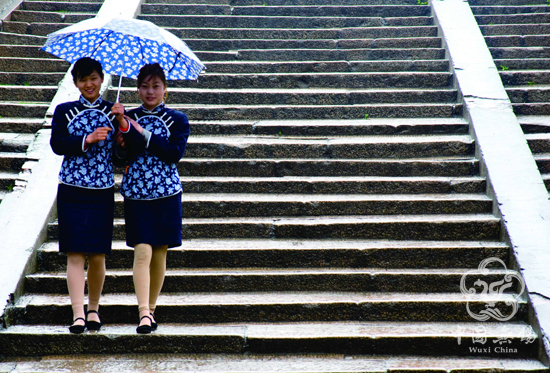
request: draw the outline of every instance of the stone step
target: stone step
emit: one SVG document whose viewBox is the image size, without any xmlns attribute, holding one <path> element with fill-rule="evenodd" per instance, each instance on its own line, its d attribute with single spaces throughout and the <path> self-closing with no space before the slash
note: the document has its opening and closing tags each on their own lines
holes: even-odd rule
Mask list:
<svg viewBox="0 0 550 373">
<path fill-rule="evenodd" d="M 46 36 L 49 34 L 68 26 L 67 24 L 59 23 L 34 23 L 11 21 L 3 21 L 3 30 L 6 32 L 35 35 L 40 36 Z"/>
<path fill-rule="evenodd" d="M 34 59 L 10 57 L 0 57 L 0 71 L 9 72 L 40 72 L 47 73 L 45 72 L 54 73 L 66 73 L 70 67 L 69 63 L 65 61 L 56 59 Z"/>
<path fill-rule="evenodd" d="M 26 153 L 29 146 L 35 138 L 34 134 L 30 134 L 8 133 L 0 132 L 0 152 L 22 153 Z"/>
<path fill-rule="evenodd" d="M 197 27 L 200 28 L 206 25 L 211 28 L 274 28 L 283 29 L 326 28 L 373 27 L 426 26 L 434 26 L 434 20 L 431 16 L 419 17 L 326 17 L 305 16 L 301 17 L 269 16 L 244 16 L 220 15 L 216 16 L 202 15 L 139 15 L 138 18 L 150 21 L 161 27 L 179 27 L 183 26 L 191 28 Z M 46 20 L 34 19 L 29 15 L 26 19 L 16 20 L 30 22 L 47 22 Z M 80 17 L 84 17 L 84 15 L 74 16 L 70 20 L 76 22 L 76 18 Z M 56 17 L 48 22 L 58 22 Z"/>
<path fill-rule="evenodd" d="M 543 13 L 550 12 L 550 10 L 547 3 L 536 5 L 528 4 L 522 6 L 506 5 L 499 5 L 477 6 L 471 6 L 472 13 L 475 15 L 511 15 L 529 13 Z"/>
<path fill-rule="evenodd" d="M 528 5 L 547 5 L 546 0 L 468 0 L 470 6 L 506 6 L 513 5 L 511 6 Z"/>
<path fill-rule="evenodd" d="M 170 249 L 167 259 L 167 267 L 176 269 L 187 268 L 348 268 L 418 268 L 477 268 L 482 260 L 489 257 L 496 257 L 508 263 L 509 257 L 509 248 L 505 243 L 493 241 L 406 241 L 384 240 L 296 240 L 262 239 L 246 240 L 217 238 L 209 240 L 185 239 L 180 247 Z M 37 263 L 37 271 L 62 272 L 66 271 L 66 257 L 59 254 L 57 241 L 45 242 L 38 252 Z M 133 268 L 134 249 L 126 246 L 125 241 L 113 241 L 113 251 L 106 263 L 108 269 Z"/>
<path fill-rule="evenodd" d="M 26 358 L 4 358 L 0 364 L 0 370 L 10 371 L 12 368 L 19 371 L 25 369 L 35 372 L 56 372 L 63 369 L 76 373 L 101 372 L 114 371 L 121 372 L 131 366 L 132 371 L 137 373 L 162 372 L 173 373 L 206 371 L 216 373 L 275 372 L 287 373 L 354 372 L 377 373 L 395 371 L 408 371 L 421 370 L 425 372 L 452 371 L 452 369 L 483 372 L 485 370 L 493 371 L 504 370 L 511 373 L 539 373 L 546 372 L 548 368 L 536 359 L 526 359 L 474 357 L 437 357 L 415 356 L 367 356 L 361 355 L 351 356 L 328 354 L 300 354 L 296 355 L 278 354 L 155 354 L 139 353 L 110 355 L 103 353 L 99 355 L 55 356 L 46 359 Z"/>
<path fill-rule="evenodd" d="M 517 295 L 505 294 L 494 296 L 479 295 L 468 298 L 460 293 L 402 293 L 355 291 L 311 291 L 295 292 L 291 290 L 285 291 L 255 292 L 253 290 L 243 293 L 239 292 L 217 293 L 208 292 L 199 294 L 182 291 L 171 293 L 165 290 L 158 300 L 158 317 L 162 327 L 174 323 L 205 324 L 246 323 L 265 322 L 274 323 L 297 322 L 340 322 L 344 321 L 383 322 L 471 322 L 473 318 L 467 313 L 468 306 L 472 313 L 478 314 L 483 310 L 488 302 L 494 302 L 496 308 L 508 316 L 512 313 L 512 304 L 517 305 L 518 311 L 510 320 L 517 322 L 523 321 L 527 312 L 527 303 L 516 300 Z M 70 320 L 72 311 L 67 294 L 25 294 L 7 313 L 11 323 L 29 325 L 35 324 L 48 325 L 56 325 L 61 320 Z M 103 294 L 101 305 L 102 321 L 107 325 L 124 323 L 134 319 L 137 313 L 136 298 L 133 292 L 132 273 L 121 273 L 120 288 L 131 288 L 124 294 Z M 55 286 L 64 282 L 66 288 L 66 275 L 56 275 L 58 281 L 46 281 Z M 319 279 L 307 276 L 301 280 L 314 282 Z M 240 281 L 228 273 L 228 281 Z M 164 286 L 170 286 L 171 278 L 167 276 Z M 198 275 L 194 279 L 199 283 L 203 282 Z M 104 285 L 109 286 L 110 275 Z M 212 282 L 211 286 L 221 286 Z M 266 284 L 268 289 L 273 284 Z M 182 284 L 183 290 L 188 286 Z M 507 306 L 504 302 L 512 303 Z"/>
<path fill-rule="evenodd" d="M 58 86 L 34 86 L 6 85 L 0 85 L 0 100 L 5 101 L 27 101 L 50 102 L 56 94 Z"/>
<path fill-rule="evenodd" d="M 512 69 L 513 70 L 548 70 L 548 60 L 544 58 L 529 58 L 525 59 L 495 59 L 494 61 L 496 66 L 501 70 L 503 65 L 506 68 L 508 73 L 513 73 Z M 502 72 L 501 75 L 502 78 Z"/>
<path fill-rule="evenodd" d="M 498 35 L 529 35 L 550 34 L 550 24 L 511 24 L 507 25 L 480 25 L 480 29 L 485 36 Z"/>
<path fill-rule="evenodd" d="M 413 323 L 391 322 L 338 322 L 268 323 L 185 324 L 164 324 L 149 338 L 136 334 L 137 316 L 135 311 L 135 324 L 105 325 L 100 332 L 86 334 L 77 338 L 70 334 L 66 325 L 42 326 L 14 326 L 0 331 L 0 340 L 4 348 L 3 356 L 28 356 L 61 355 L 80 353 L 90 354 L 115 353 L 134 353 L 141 350 L 150 353 L 278 353 L 317 353 L 375 355 L 403 355 L 418 354 L 426 356 L 472 356 L 470 348 L 486 357 L 502 357 L 507 352 L 515 359 L 537 358 L 537 335 L 529 325 L 524 323 L 443 323 L 421 322 Z M 473 338 L 479 337 L 479 330 L 475 329 L 480 327 L 491 348 L 485 347 L 486 352 L 477 344 L 473 344 Z M 502 340 L 510 341 L 505 347 L 496 344 Z M 19 348 L 23 345 L 28 346 L 24 351 Z M 54 337 L 57 343 L 50 343 Z"/>
<path fill-rule="evenodd" d="M 228 0 L 222 0 L 218 1 L 212 0 L 204 0 L 209 3 L 228 3 L 233 6 L 277 6 L 291 6 L 324 5 L 334 5 L 334 2 L 330 0 Z M 369 0 L 367 5 L 418 5 L 418 0 Z M 147 3 L 160 3 L 195 4 L 200 2 L 196 0 L 152 0 Z M 340 5 L 359 5 L 363 6 L 366 5 L 364 0 L 342 0 L 337 2 Z"/>
<path fill-rule="evenodd" d="M 0 103 L 0 112 L 2 113 L 2 117 L 6 118 L 12 118 L 16 117 L 25 118 L 34 118 L 36 119 L 44 117 L 49 106 L 49 103 L 45 102 L 8 102 L 4 101 Z"/>
<path fill-rule="evenodd" d="M 61 23 L 65 25 L 65 27 L 78 22 L 95 17 L 95 13 L 66 13 L 61 11 L 59 12 L 27 11 L 16 10 L 11 13 L 11 21 L 33 23 Z"/>
<path fill-rule="evenodd" d="M 169 92 L 169 100 L 180 105 L 188 104 L 219 105 L 294 105 L 302 106 L 307 105 L 351 105 L 368 103 L 373 104 L 417 103 L 421 102 L 430 103 L 457 103 L 457 95 L 456 89 L 354 89 L 330 88 L 316 89 L 312 88 L 306 89 L 283 89 L 279 88 L 267 89 L 258 88 L 254 89 L 221 89 L 191 88 L 171 88 Z M 128 88 L 120 91 L 120 102 L 135 102 L 129 106 L 139 106 L 136 102 L 136 88 Z M 106 98 L 115 102 L 119 91 L 112 89 Z M 7 87 L 3 90 L 8 95 L 11 90 Z M 24 91 L 19 92 L 12 90 L 22 95 L 19 97 L 25 97 Z M 4 97 L 4 92 L 0 91 L 0 97 Z M 201 87 L 201 82 L 196 85 Z"/>
<path fill-rule="evenodd" d="M 226 238 L 247 238 L 314 239 L 385 239 L 390 238 L 396 240 L 498 240 L 500 232 L 500 220 L 492 215 L 486 214 L 476 214 L 472 215 L 463 214 L 459 215 L 409 215 L 387 216 L 348 216 L 288 217 L 235 218 L 199 219 L 183 219 L 182 224 L 183 236 L 187 239 Z M 113 239 L 120 240 L 125 239 L 124 226 L 124 221 L 120 219 L 115 219 Z M 58 228 L 56 221 L 48 226 L 48 239 L 57 240 Z"/>
<path fill-rule="evenodd" d="M 527 89 L 530 93 L 532 90 L 543 89 L 543 87 L 550 84 L 550 70 L 515 70 L 513 71 L 508 70 L 500 72 L 500 76 L 503 83 L 506 86 L 509 93 L 513 91 L 518 91 Z M 525 87 L 516 87 L 514 86 L 527 86 Z M 507 68 L 509 66 L 503 65 Z"/>
<path fill-rule="evenodd" d="M 534 154 L 534 158 L 541 174 L 550 174 L 550 154 L 545 153 L 543 154 Z"/>
<path fill-rule="evenodd" d="M 192 135 L 260 135 L 291 136 L 352 136 L 407 135 L 449 135 L 453 134 L 464 135 L 468 133 L 468 123 L 462 118 L 374 118 L 354 120 L 309 120 L 259 121 L 195 121 L 191 119 Z"/>
<path fill-rule="evenodd" d="M 44 123 L 44 120 L 40 118 L 33 119 L 31 118 L 6 118 L 2 117 L 0 120 L 0 131 L 7 133 L 31 133 L 33 134 L 43 127 Z"/>
<path fill-rule="evenodd" d="M 1 71 L 0 74 L 0 84 L 6 86 L 4 85 L 35 86 L 57 86 L 60 81 L 62 80 L 66 73 L 28 72 L 29 73 L 21 72 L 23 73 L 15 72 L 5 72 Z"/>
<path fill-rule="evenodd" d="M 0 152 L 0 171 L 7 172 L 5 171 L 19 172 L 24 164 L 27 160 L 27 157 L 25 153 Z"/>
<path fill-rule="evenodd" d="M 16 172 L 4 171 L 0 171 L 0 193 L 3 197 L 6 193 L 12 189 L 15 184 L 15 182 L 18 177 L 18 173 Z"/>
<path fill-rule="evenodd" d="M 205 62 L 218 61 L 275 61 L 279 62 L 284 61 L 303 61 L 307 62 L 314 61 L 371 61 L 414 60 L 441 60 L 445 59 L 445 50 L 438 48 L 394 49 L 383 49 L 350 49 L 336 50 L 302 49 L 266 50 L 244 50 L 223 52 L 219 51 L 195 51 L 195 53 L 200 60 Z"/>
<path fill-rule="evenodd" d="M 550 104 L 546 103 L 516 103 L 512 104 L 515 115 L 550 115 Z"/>
<path fill-rule="evenodd" d="M 166 15 L 217 15 L 250 16 L 291 17 L 402 17 L 427 17 L 431 15 L 430 7 L 425 6 L 411 5 L 407 6 L 399 5 L 361 5 L 357 6 L 337 5 L 320 5 L 306 6 L 300 5 L 282 6 L 278 5 L 274 6 L 267 5 L 263 6 L 245 6 L 211 5 L 167 4 L 143 4 L 141 8 L 143 14 Z"/>
<path fill-rule="evenodd" d="M 172 108 L 183 111 L 192 119 L 206 120 L 299 120 L 316 118 L 321 119 L 394 118 L 451 118 L 462 114 L 462 104 L 416 103 L 409 104 L 389 104 L 345 105 L 319 105 L 315 106 L 281 105 L 248 106 L 232 105 L 171 105 Z"/>
<path fill-rule="evenodd" d="M 538 24 L 550 24 L 550 13 L 535 13 L 533 14 L 524 14 L 502 15 L 479 15 L 475 16 L 476 20 L 479 25 L 498 24 L 531 24 L 534 26 L 538 26 Z"/>
<path fill-rule="evenodd" d="M 409 159 L 401 160 L 387 159 L 365 160 L 333 160 L 281 159 L 277 160 L 267 159 L 248 160 L 238 159 L 196 159 L 185 157 L 178 163 L 178 171 L 181 176 L 205 176 L 254 177 L 325 176 L 393 176 L 398 175 L 402 177 L 411 176 L 448 176 L 453 177 L 479 175 L 479 163 L 475 158 L 469 157 L 451 159 L 447 158 L 439 159 Z"/>
<path fill-rule="evenodd" d="M 5 58 L 12 58 L 12 57 L 28 59 L 54 59 L 58 60 L 58 58 L 46 52 L 41 50 L 38 46 L 14 45 L 8 45 L 0 44 L 0 55 Z M 0 83 L 1 84 L 5 83 Z"/>
<path fill-rule="evenodd" d="M 534 154 L 543 153 L 550 153 L 550 133 L 537 133 L 535 134 L 526 134 L 525 136 L 531 150 Z"/>
<path fill-rule="evenodd" d="M 325 39 L 339 40 L 340 39 L 372 39 L 437 37 L 437 26 L 414 26 L 412 27 L 382 27 L 352 28 L 298 29 L 294 28 L 290 29 L 273 28 L 275 29 L 257 28 L 195 28 L 167 28 L 167 30 L 187 41 L 189 39 L 279 39 L 283 40 L 298 39 L 310 40 Z"/>
<path fill-rule="evenodd" d="M 7 45 L 18 45 L 41 46 L 46 42 L 46 38 L 42 36 L 38 36 L 22 34 L 10 33 L 4 32 L 0 32 L 0 39 L 2 44 Z"/>
<path fill-rule="evenodd" d="M 542 58 L 550 58 L 550 47 L 511 47 L 507 48 L 489 48 L 492 55 L 494 59 L 502 59 L 535 58 L 539 59 Z"/>
<path fill-rule="evenodd" d="M 550 118 L 546 116 L 517 116 L 518 120 L 525 134 L 538 133 L 550 133 Z"/>
<path fill-rule="evenodd" d="M 441 193 L 484 193 L 486 186 L 486 180 L 482 177 L 462 177 L 458 178 L 448 177 L 286 177 L 280 178 L 224 177 L 181 177 L 183 193 L 264 193 L 291 194 L 301 191 L 313 194 L 331 194 L 335 193 L 354 194 L 418 194 Z M 121 176 L 116 176 L 117 182 L 121 181 Z"/>
<path fill-rule="evenodd" d="M 267 50 L 274 49 L 278 50 L 295 49 L 326 49 L 331 50 L 335 49 L 344 51 L 350 49 L 368 48 L 373 49 L 377 48 L 384 49 L 399 48 L 404 49 L 437 48 L 441 48 L 442 43 L 440 38 L 436 37 L 417 38 L 411 37 L 409 38 L 349 39 L 342 38 L 337 40 L 323 39 L 310 40 L 294 39 L 228 39 L 224 38 L 216 39 L 186 39 L 185 42 L 192 50 L 201 51 L 257 50 L 260 49 Z M 42 37 L 27 37 L 21 37 L 27 42 L 38 42 L 33 39 Z M 15 43 L 19 38 L 12 38 L 15 40 L 8 39 L 9 43 Z"/>
<path fill-rule="evenodd" d="M 510 99 L 514 103 L 547 103 L 550 99 L 550 81 L 546 82 L 540 82 L 544 84 L 539 85 L 539 81 L 535 80 L 531 83 L 538 83 L 532 85 L 515 87 L 511 88 L 509 86 L 506 90 Z M 539 74 L 547 80 L 550 80 L 547 74 Z"/>
<path fill-rule="evenodd" d="M 311 61 L 294 62 L 290 61 L 284 62 L 273 61 L 269 62 L 257 61 L 235 61 L 205 62 L 206 70 L 205 74 L 215 73 L 238 74 L 267 73 L 271 74 L 278 73 L 317 73 L 340 72 L 405 72 L 409 71 L 438 72 L 449 72 L 449 64 L 448 60 L 402 60 L 384 61 L 327 61 L 319 62 Z"/>
<path fill-rule="evenodd" d="M 40 1 L 34 0 L 32 1 L 23 1 L 21 9 L 24 10 L 31 11 L 54 12 L 78 12 L 83 13 L 94 12 L 98 12 L 102 4 L 99 2 L 92 2 L 56 1 Z"/>
<path fill-rule="evenodd" d="M 379 215 L 408 214 L 478 214 L 491 213 L 493 205 L 492 200 L 484 195 L 470 195 L 466 194 L 448 195 L 354 195 L 331 195 L 289 194 L 275 196 L 271 194 L 185 194 L 182 198 L 183 217 L 187 219 L 200 218 L 234 218 L 282 216 L 295 217 L 320 216 L 326 215 L 335 216 Z M 124 214 L 123 200 L 121 196 L 116 197 L 115 217 L 123 218 Z"/>
<path fill-rule="evenodd" d="M 526 35 L 524 36 L 512 35 L 510 36 L 486 36 L 485 40 L 488 47 L 546 47 L 550 46 L 550 35 Z"/>
<path fill-rule="evenodd" d="M 410 158 L 468 156 L 474 154 L 474 141 L 470 136 L 390 137 L 381 136 L 369 137 L 355 137 L 313 138 L 305 139 L 295 138 L 275 137 L 212 136 L 193 136 L 189 138 L 186 157 L 195 158 L 266 159 L 272 158 L 281 159 L 343 159 Z"/>
</svg>

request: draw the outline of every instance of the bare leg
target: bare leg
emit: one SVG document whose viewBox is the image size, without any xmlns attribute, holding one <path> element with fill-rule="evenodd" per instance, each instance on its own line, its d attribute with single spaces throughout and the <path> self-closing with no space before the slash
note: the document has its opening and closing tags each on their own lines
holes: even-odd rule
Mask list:
<svg viewBox="0 0 550 373">
<path fill-rule="evenodd" d="M 85 261 L 85 253 L 67 253 L 67 284 L 73 312 L 73 320 L 80 318 L 85 319 L 84 306 L 85 273 L 84 269 Z M 75 321 L 73 325 L 83 325 L 86 323 L 82 320 Z"/>
<path fill-rule="evenodd" d="M 151 320 L 147 318 L 141 319 L 142 317 L 149 316 L 150 274 L 150 269 L 152 254 L 153 251 L 151 245 L 145 244 L 139 244 L 134 247 L 134 262 L 133 273 L 134 285 L 137 298 L 140 321 L 140 325 L 150 325 Z"/>
<path fill-rule="evenodd" d="M 166 268 L 166 259 L 168 247 L 166 244 L 162 246 L 154 246 L 153 248 L 151 264 L 150 269 L 150 284 L 149 305 L 149 309 L 152 314 L 155 310 L 157 300 L 162 288 L 165 276 Z"/>
<path fill-rule="evenodd" d="M 105 278 L 105 254 L 88 254 L 88 270 L 87 274 L 88 284 L 88 310 L 93 310 L 98 311 L 99 306 L 99 302 L 103 287 Z M 100 322 L 99 316 L 95 312 L 88 315 L 88 321 L 93 321 Z"/>
</svg>

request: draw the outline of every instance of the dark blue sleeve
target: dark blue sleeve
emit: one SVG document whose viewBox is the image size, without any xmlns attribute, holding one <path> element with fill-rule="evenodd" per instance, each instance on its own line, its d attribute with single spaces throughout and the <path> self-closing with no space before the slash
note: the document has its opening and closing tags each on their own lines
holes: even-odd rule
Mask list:
<svg viewBox="0 0 550 373">
<path fill-rule="evenodd" d="M 177 163 L 182 158 L 185 151 L 190 131 L 190 127 L 187 116 L 183 113 L 175 110 L 169 110 L 174 122 L 170 127 L 170 137 L 167 139 L 164 137 L 153 134 L 151 134 L 151 138 L 147 149 L 153 154 L 166 163 Z"/>
<path fill-rule="evenodd" d="M 69 121 L 65 115 L 68 111 L 69 103 L 57 105 L 52 120 L 52 126 L 50 143 L 51 147 L 55 154 L 62 155 L 84 155 L 83 147 L 84 136 L 73 136 L 69 134 L 67 128 Z"/>
</svg>

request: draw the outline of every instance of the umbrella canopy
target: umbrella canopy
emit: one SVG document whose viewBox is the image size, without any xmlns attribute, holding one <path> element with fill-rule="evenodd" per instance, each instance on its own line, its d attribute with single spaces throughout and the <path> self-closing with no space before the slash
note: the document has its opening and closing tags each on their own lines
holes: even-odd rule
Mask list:
<svg viewBox="0 0 550 373">
<path fill-rule="evenodd" d="M 140 69 L 143 65 L 158 62 L 165 72 L 167 80 L 195 80 L 204 68 L 202 63 L 185 43 L 173 34 L 147 21 L 132 19 L 112 18 L 114 19 L 93 18 L 78 23 L 49 34 L 46 42 L 42 49 L 71 63 L 75 62 L 82 57 L 90 57 L 100 62 L 107 73 L 136 79 Z"/>
</svg>

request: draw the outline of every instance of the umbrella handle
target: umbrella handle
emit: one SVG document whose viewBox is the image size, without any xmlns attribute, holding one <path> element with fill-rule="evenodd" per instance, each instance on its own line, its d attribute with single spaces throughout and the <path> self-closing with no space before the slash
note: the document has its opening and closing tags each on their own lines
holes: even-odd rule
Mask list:
<svg viewBox="0 0 550 373">
<path fill-rule="evenodd" d="M 123 77 L 123 75 L 120 75 L 119 79 L 119 83 L 117 96 L 116 103 L 119 103 L 120 92 L 121 90 L 121 85 Z"/>
</svg>

